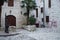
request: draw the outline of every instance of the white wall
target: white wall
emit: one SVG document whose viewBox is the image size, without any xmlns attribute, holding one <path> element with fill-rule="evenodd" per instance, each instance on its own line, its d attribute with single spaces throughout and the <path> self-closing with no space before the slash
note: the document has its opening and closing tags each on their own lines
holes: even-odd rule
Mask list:
<svg viewBox="0 0 60 40">
<path fill-rule="evenodd" d="M 35 17 L 36 19 L 42 23 L 43 13 L 41 13 L 41 9 L 43 6 L 43 0 L 36 0 L 36 4 L 38 7 L 37 6 L 38 10 L 38 17 L 36 18 L 36 10 L 34 10 L 30 13 L 34 15 L 35 15 Z M 48 0 L 45 0 L 45 14 L 48 15 Z"/>
<path fill-rule="evenodd" d="M 53 19 L 57 21 L 57 27 L 60 27 L 60 1 L 58 0 L 51 0 L 51 9 L 50 7 L 48 11 L 50 18 L 51 21 Z"/>
<path fill-rule="evenodd" d="M 25 9 L 27 8 L 24 9 L 20 7 L 20 3 L 22 2 L 18 2 L 22 0 L 17 1 L 15 0 L 14 5 L 14 7 L 10 7 L 6 6 L 9 4 L 5 3 L 4 4 L 2 7 L 2 14 L 1 18 L 2 16 L 1 20 L 1 24 L 4 28 L 5 24 L 4 18 L 5 20 L 5 12 L 6 14 L 6 15 L 10 15 L 10 12 L 8 11 L 12 10 L 11 16 L 12 15 L 14 15 L 16 18 L 16 26 L 18 27 L 22 25 L 20 24 L 22 21 L 21 22 L 22 18 L 24 19 L 23 15 L 21 15 L 21 10 L 23 14 L 25 12 L 27 11 Z M 58 27 L 60 26 L 60 1 L 58 0 L 51 0 L 51 8 L 48 7 L 48 0 L 45 0 L 45 12 L 46 16 L 49 16 L 50 21 L 54 19 L 55 21 L 56 19 Z M 42 20 L 41 20 L 43 17 L 43 13 L 41 13 L 41 7 L 43 7 L 43 0 L 36 0 L 37 5 L 38 7 L 37 6 L 38 10 L 38 19 L 37 17 L 38 21 L 40 21 L 42 24 Z M 30 11 L 31 15 L 35 15 L 35 19 L 36 17 L 36 10 L 32 10 Z M 17 10 L 18 10 L 18 11 L 17 12 Z"/>
<path fill-rule="evenodd" d="M 56 22 L 57 20 L 57 27 L 59 27 L 60 25 L 60 0 L 51 0 L 51 8 L 48 7 L 48 0 L 45 0 L 45 15 L 48 16 L 49 16 L 49 20 L 52 21 L 53 21 L 53 18 Z M 37 18 L 39 21 L 43 21 L 40 19 L 43 18 L 43 13 L 41 13 L 41 7 L 43 7 L 43 0 L 36 0 L 37 5 L 38 7 L 37 6 L 38 10 L 38 18 Z M 35 16 L 36 18 L 36 13 L 35 10 L 31 12 L 32 15 L 32 12 Z"/>
<path fill-rule="evenodd" d="M 5 13 L 7 17 L 7 15 L 12 15 L 16 17 L 16 28 L 18 28 L 22 27 L 22 25 L 25 21 L 26 23 L 26 19 L 21 13 L 21 11 L 20 2 L 16 1 L 14 1 L 14 6 L 12 7 L 8 7 L 8 3 L 5 2 L 3 6 L 2 7 L 1 21 L 1 26 L 4 27 L 5 27 Z M 11 14 L 10 12 L 11 9 Z"/>
</svg>

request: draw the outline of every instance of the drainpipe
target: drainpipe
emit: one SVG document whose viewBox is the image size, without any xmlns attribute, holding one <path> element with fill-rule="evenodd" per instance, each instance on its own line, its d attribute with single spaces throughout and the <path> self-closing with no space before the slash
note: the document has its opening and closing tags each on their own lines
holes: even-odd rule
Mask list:
<svg viewBox="0 0 60 40">
<path fill-rule="evenodd" d="M 43 17 L 44 21 L 43 24 L 45 28 L 46 26 L 46 18 L 45 7 L 45 0 L 43 0 Z"/>
</svg>

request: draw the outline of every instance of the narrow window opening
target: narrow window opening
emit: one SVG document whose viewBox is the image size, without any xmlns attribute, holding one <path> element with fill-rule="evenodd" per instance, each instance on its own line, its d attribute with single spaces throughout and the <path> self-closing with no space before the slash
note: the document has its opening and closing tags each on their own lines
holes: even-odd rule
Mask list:
<svg viewBox="0 0 60 40">
<path fill-rule="evenodd" d="M 43 6 L 41 9 L 41 13 L 43 13 Z"/>
<path fill-rule="evenodd" d="M 46 16 L 46 22 L 49 22 L 49 16 Z"/>
<path fill-rule="evenodd" d="M 51 0 L 49 0 L 48 5 L 49 8 L 51 8 Z"/>
<path fill-rule="evenodd" d="M 36 17 L 38 17 L 38 9 L 36 9 Z"/>
</svg>

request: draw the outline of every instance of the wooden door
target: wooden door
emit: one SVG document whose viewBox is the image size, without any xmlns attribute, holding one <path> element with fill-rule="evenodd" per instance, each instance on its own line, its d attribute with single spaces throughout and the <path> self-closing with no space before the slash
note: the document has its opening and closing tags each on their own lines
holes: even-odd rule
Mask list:
<svg viewBox="0 0 60 40">
<path fill-rule="evenodd" d="M 16 26 L 16 17 L 12 16 L 14 15 L 8 15 L 10 16 L 6 16 L 6 21 L 7 25 L 12 26 Z"/>
</svg>

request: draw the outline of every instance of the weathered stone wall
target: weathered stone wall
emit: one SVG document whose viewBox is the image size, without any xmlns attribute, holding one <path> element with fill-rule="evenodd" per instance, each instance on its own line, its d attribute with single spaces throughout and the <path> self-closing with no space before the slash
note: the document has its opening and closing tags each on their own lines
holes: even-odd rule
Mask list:
<svg viewBox="0 0 60 40">
<path fill-rule="evenodd" d="M 26 23 L 26 17 L 22 15 L 24 14 L 21 14 L 21 11 L 20 2 L 16 1 L 14 1 L 14 6 L 12 7 L 8 7 L 8 3 L 5 2 L 3 6 L 2 7 L 1 21 L 1 26 L 4 27 L 5 27 L 5 14 L 6 16 L 9 15 L 14 15 L 16 18 L 16 28 L 21 28 L 23 23 Z M 10 12 L 11 9 L 11 14 Z"/>
</svg>

